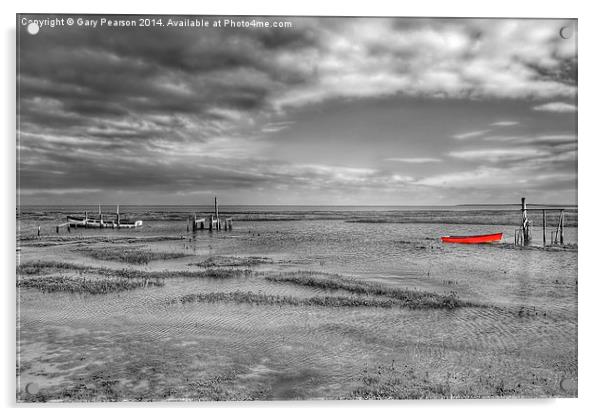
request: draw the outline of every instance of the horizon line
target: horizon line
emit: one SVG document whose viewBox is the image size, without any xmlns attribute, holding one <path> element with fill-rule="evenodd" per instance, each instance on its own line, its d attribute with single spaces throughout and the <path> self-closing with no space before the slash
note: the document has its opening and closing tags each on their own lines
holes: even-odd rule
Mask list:
<svg viewBox="0 0 602 416">
<path fill-rule="evenodd" d="M 226 204 L 218 204 L 221 206 L 284 206 L 307 207 L 313 207 L 317 206 L 324 207 L 423 207 L 425 206 L 440 207 L 484 206 L 482 207 L 493 206 L 521 206 L 521 203 L 489 203 L 491 204 L 477 203 L 449 204 L 232 204 L 228 203 Z M 123 206 L 213 206 L 213 204 L 196 204 L 192 203 L 170 204 L 144 203 L 88 203 L 72 203 L 58 204 L 55 203 L 51 204 L 21 204 L 16 206 L 38 206 L 42 207 L 47 206 L 114 206 L 118 205 Z M 567 204 L 557 203 L 526 203 L 527 207 L 532 206 L 567 207 L 578 207 L 578 204 L 571 203 Z"/>
</svg>

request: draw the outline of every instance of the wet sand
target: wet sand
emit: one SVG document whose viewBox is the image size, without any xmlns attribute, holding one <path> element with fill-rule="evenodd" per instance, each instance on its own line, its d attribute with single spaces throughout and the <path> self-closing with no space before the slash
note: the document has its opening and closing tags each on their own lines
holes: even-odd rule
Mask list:
<svg viewBox="0 0 602 416">
<path fill-rule="evenodd" d="M 19 279 L 73 278 L 104 279 L 109 269 L 112 279 L 121 279 L 116 271 L 133 271 L 158 278 L 162 284 L 98 294 L 19 287 L 17 395 L 19 401 L 208 400 L 370 399 L 493 397 L 575 397 L 577 393 L 577 250 L 518 250 L 502 246 L 461 246 L 440 244 L 436 236 L 450 233 L 440 224 L 367 224 L 322 220 L 312 221 L 247 222 L 236 224 L 233 232 L 187 234 L 182 222 L 152 221 L 139 230 L 80 230 L 59 235 L 26 236 L 20 241 L 19 264 L 63 262 L 75 268 L 43 267 Z M 346 289 L 317 287 L 277 279 L 296 270 L 311 273 L 321 279 L 352 279 L 363 286 L 379 285 L 385 294 L 353 293 Z M 452 296 L 466 305 L 455 307 L 409 307 L 399 304 L 382 307 L 392 299 L 387 290 L 428 292 L 441 297 Z M 306 301 L 334 297 L 374 302 L 380 306 L 344 306 Z M 142 262 L 110 254 L 125 247 L 144 253 Z M 475 233 L 492 228 L 485 225 L 458 225 L 452 231 Z M 184 296 L 205 294 L 200 301 L 181 302 Z M 576 229 L 569 227 L 567 239 L 576 242 Z M 25 387 L 34 383 L 40 391 L 29 394 Z M 109 255 L 93 255 L 94 250 L 108 250 Z M 218 300 L 206 301 L 208 293 Z"/>
</svg>

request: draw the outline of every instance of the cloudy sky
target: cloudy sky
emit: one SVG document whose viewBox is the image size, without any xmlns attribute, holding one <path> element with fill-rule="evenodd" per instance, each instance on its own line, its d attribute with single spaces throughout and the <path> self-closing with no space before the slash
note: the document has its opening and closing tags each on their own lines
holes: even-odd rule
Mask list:
<svg viewBox="0 0 602 416">
<path fill-rule="evenodd" d="M 293 28 L 119 28 L 43 27 L 37 35 L 29 35 L 24 26 L 18 26 L 18 166 L 22 204 L 90 203 L 208 204 L 215 193 L 228 204 L 387 205 L 484 203 L 517 203 L 521 194 L 538 203 L 576 203 L 577 181 L 577 35 L 574 21 L 542 20 L 319 18 L 266 18 L 293 22 Z M 573 35 L 567 40 L 558 34 L 565 25 Z"/>
</svg>

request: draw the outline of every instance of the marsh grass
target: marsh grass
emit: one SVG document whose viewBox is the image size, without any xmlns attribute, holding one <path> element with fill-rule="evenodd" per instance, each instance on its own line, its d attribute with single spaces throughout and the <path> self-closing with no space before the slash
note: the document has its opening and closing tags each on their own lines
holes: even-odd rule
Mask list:
<svg viewBox="0 0 602 416">
<path fill-rule="evenodd" d="M 114 269 L 102 267 L 95 267 L 79 265 L 65 262 L 49 261 L 35 261 L 21 264 L 17 266 L 16 271 L 18 276 L 47 276 L 55 274 L 76 273 L 82 275 L 93 274 L 111 278 L 136 279 L 160 279 L 183 278 L 201 278 L 224 279 L 242 277 L 250 275 L 252 271 L 248 269 L 209 269 L 198 271 L 156 271 L 150 272 L 126 268 L 120 269 Z"/>
<path fill-rule="evenodd" d="M 73 264 L 71 263 L 56 261 L 34 261 L 17 265 L 16 271 L 18 275 L 40 275 L 46 273 L 51 273 L 55 271 L 64 270 L 84 272 L 94 270 L 95 268 Z"/>
<path fill-rule="evenodd" d="M 254 256 L 246 257 L 222 256 L 213 256 L 200 262 L 188 264 L 190 265 L 194 265 L 205 268 L 228 267 L 247 267 L 262 264 L 269 264 L 273 263 L 273 260 L 267 257 Z"/>
<path fill-rule="evenodd" d="M 52 401 L 57 401 L 70 403 L 77 402 L 102 402 L 141 401 L 148 402 L 160 400 L 193 401 L 244 401 L 263 400 L 267 399 L 266 389 L 259 389 L 248 391 L 244 389 L 237 389 L 235 385 L 236 378 L 228 374 L 209 377 L 203 377 L 191 382 L 186 382 L 176 385 L 162 385 L 156 381 L 146 391 L 134 391 L 123 384 L 114 374 L 101 370 L 79 380 L 66 388 L 50 390 L 44 389 L 34 395 L 19 391 L 16 401 L 29 403 L 34 402 L 42 403 Z M 135 373 L 139 379 L 149 377 L 143 374 Z M 165 369 L 159 369 L 159 373 L 164 373 Z"/>
<path fill-rule="evenodd" d="M 554 387 L 549 385 L 539 386 L 525 381 L 511 380 L 497 374 L 491 374 L 479 375 L 470 370 L 459 373 L 448 372 L 444 374 L 430 374 L 428 369 L 419 368 L 413 365 L 397 365 L 393 362 L 386 366 L 380 365 L 373 369 L 364 369 L 360 378 L 360 386 L 355 389 L 344 399 L 382 400 L 437 399 L 509 398 L 532 397 L 551 397 L 557 394 Z"/>
<path fill-rule="evenodd" d="M 273 274 L 264 274 L 265 279 L 273 282 L 290 283 L 303 286 L 314 287 L 327 290 L 342 290 L 350 292 L 356 295 L 363 295 L 392 298 L 401 306 L 415 309 L 422 308 L 444 308 L 451 309 L 463 306 L 477 306 L 475 304 L 460 300 L 455 292 L 447 294 L 438 294 L 429 292 L 388 287 L 374 282 L 367 282 L 349 278 L 334 274 L 329 274 L 304 271 L 299 271 L 295 272 L 283 273 L 277 275 Z"/>
<path fill-rule="evenodd" d="M 337 307 L 377 307 L 390 308 L 397 305 L 393 299 L 376 299 L 356 297 L 334 296 L 316 296 L 308 298 L 300 298 L 291 296 L 279 295 L 269 295 L 261 293 L 235 291 L 233 292 L 218 292 L 191 294 L 180 297 L 172 301 L 171 303 L 207 302 L 208 303 L 227 302 L 258 305 L 269 305 L 312 306 Z"/>
<path fill-rule="evenodd" d="M 78 233 L 72 233 L 69 235 L 43 235 L 39 237 L 36 235 L 20 235 L 17 237 L 18 245 L 33 247 L 41 247 L 67 245 L 91 245 L 100 243 L 111 244 L 133 244 L 157 242 L 167 241 L 182 240 L 186 238 L 183 236 L 140 236 L 136 237 L 108 236 L 89 236 Z"/>
<path fill-rule="evenodd" d="M 40 290 L 43 292 L 67 292 L 74 293 L 103 294 L 131 290 L 151 286 L 164 286 L 164 281 L 157 279 L 104 278 L 87 278 L 64 276 L 49 276 L 38 278 L 18 279 L 17 286 L 23 288 L 32 288 Z"/>
<path fill-rule="evenodd" d="M 188 256 L 189 254 L 173 252 L 157 252 L 135 246 L 106 246 L 104 247 L 92 247 L 80 248 L 77 251 L 95 259 L 107 261 L 115 261 L 133 264 L 147 264 L 152 261 L 159 260 L 166 260 Z"/>
<path fill-rule="evenodd" d="M 546 247 L 535 245 L 522 246 L 509 243 L 498 243 L 494 244 L 491 244 L 492 247 L 503 248 L 501 249 L 520 250 L 545 251 L 550 251 L 555 252 L 559 251 L 564 252 L 574 252 L 578 251 L 578 244 L 574 243 L 570 243 L 562 245 L 547 245 Z"/>
</svg>

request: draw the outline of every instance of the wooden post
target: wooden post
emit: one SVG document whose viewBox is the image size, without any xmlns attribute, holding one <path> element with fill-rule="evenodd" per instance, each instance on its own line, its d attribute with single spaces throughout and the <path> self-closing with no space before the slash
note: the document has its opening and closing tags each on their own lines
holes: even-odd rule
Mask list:
<svg viewBox="0 0 602 416">
<path fill-rule="evenodd" d="M 543 245 L 545 248 L 546 244 L 546 209 L 542 210 L 543 217 L 542 217 L 543 235 Z"/>
<path fill-rule="evenodd" d="M 41 226 L 38 226 L 37 234 L 39 238 L 41 234 Z"/>
<path fill-rule="evenodd" d="M 559 242 L 559 237 L 561 228 L 562 218 L 562 212 L 559 217 L 559 219 L 557 227 L 555 232 L 554 243 L 554 244 L 558 244 Z"/>
<path fill-rule="evenodd" d="M 120 223 L 120 219 L 119 204 L 117 204 L 117 210 L 116 214 L 117 218 L 117 224 L 119 227 Z"/>
<path fill-rule="evenodd" d="M 187 219 L 187 232 L 191 231 L 190 230 L 190 216 L 188 216 Z"/>
<path fill-rule="evenodd" d="M 560 213 L 560 244 L 563 245 L 564 243 L 564 210 L 561 210 Z"/>
<path fill-rule="evenodd" d="M 59 231 L 59 227 L 57 224 L 56 228 L 56 232 L 58 235 Z"/>
<path fill-rule="evenodd" d="M 527 213 L 527 210 L 526 199 L 524 196 L 521 200 L 522 224 L 521 226 L 523 234 L 523 245 L 528 245 L 530 241 L 529 224 Z"/>
<path fill-rule="evenodd" d="M 211 215 L 209 225 L 209 230 L 212 231 L 213 229 L 213 225 L 214 217 L 215 216 Z"/>
</svg>

